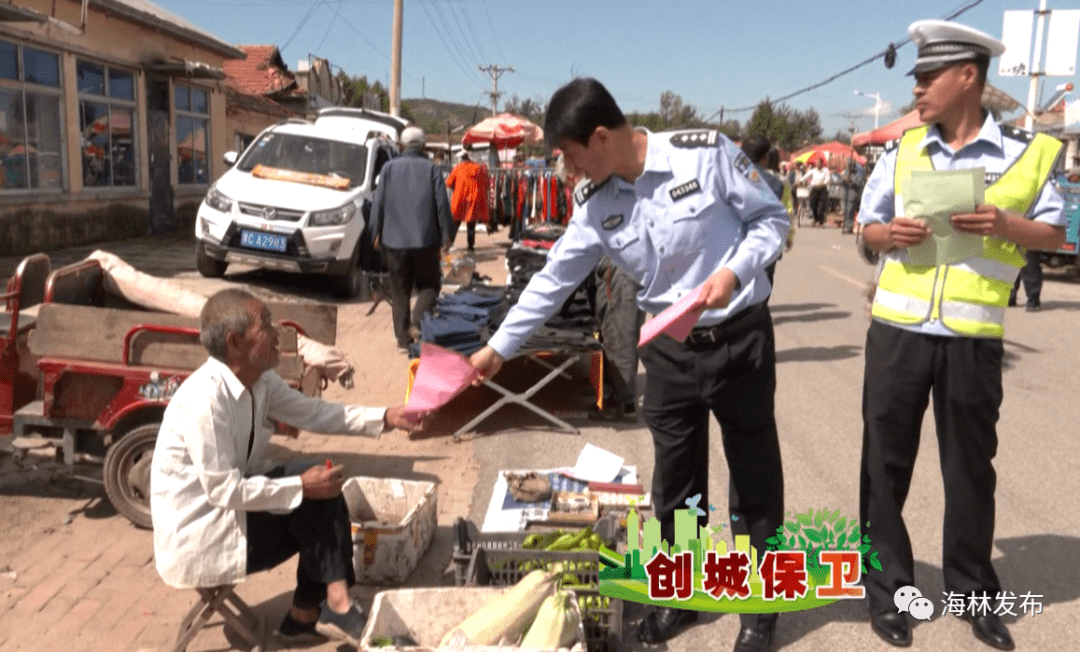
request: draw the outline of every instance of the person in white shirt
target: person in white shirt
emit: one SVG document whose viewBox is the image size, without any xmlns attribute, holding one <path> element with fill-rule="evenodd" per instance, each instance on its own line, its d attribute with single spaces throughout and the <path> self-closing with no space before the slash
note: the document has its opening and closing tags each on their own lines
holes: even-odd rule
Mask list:
<svg viewBox="0 0 1080 652">
<path fill-rule="evenodd" d="M 830 180 L 831 172 L 826 166 L 824 158 L 817 158 L 817 167 L 811 167 L 800 180 L 804 184 L 810 187 L 810 205 L 813 215 L 815 226 L 823 226 L 826 218 L 828 205 L 828 185 Z"/>
<path fill-rule="evenodd" d="M 270 439 L 269 418 L 313 432 L 377 435 L 387 428 L 421 429 L 428 415 L 410 420 L 402 406 L 387 409 L 342 405 L 307 396 L 290 387 L 273 371 L 280 359 L 278 334 L 266 305 L 245 290 L 232 288 L 220 291 L 208 299 L 200 315 L 200 340 L 211 356 L 180 385 L 165 411 L 151 465 L 151 503 L 156 568 L 166 584 L 178 588 L 212 587 L 242 582 L 248 574 L 276 566 L 299 552 L 297 583 L 291 607 L 278 632 L 285 638 L 328 636 L 357 644 L 366 617 L 350 599 L 347 589 L 355 583 L 349 513 L 341 492 L 343 482 L 342 467 L 317 464 L 298 473 L 299 468 L 262 469 L 259 463 Z"/>
</svg>

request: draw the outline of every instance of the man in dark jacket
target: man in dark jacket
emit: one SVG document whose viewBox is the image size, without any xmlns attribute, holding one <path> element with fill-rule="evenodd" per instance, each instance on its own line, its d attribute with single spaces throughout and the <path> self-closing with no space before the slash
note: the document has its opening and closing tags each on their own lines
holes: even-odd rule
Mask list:
<svg viewBox="0 0 1080 652">
<path fill-rule="evenodd" d="M 426 134 L 419 127 L 411 126 L 403 130 L 401 138 L 404 154 L 386 164 L 380 174 L 371 212 L 371 228 L 376 248 L 381 247 L 390 277 L 389 293 L 392 304 L 392 321 L 399 351 L 406 351 L 410 341 L 419 340 L 421 315 L 431 311 L 441 288 L 440 250 L 452 242 L 453 222 L 449 203 L 441 175 L 435 166 L 422 153 Z M 414 286 L 417 292 L 417 300 L 410 319 L 410 297 Z"/>
</svg>

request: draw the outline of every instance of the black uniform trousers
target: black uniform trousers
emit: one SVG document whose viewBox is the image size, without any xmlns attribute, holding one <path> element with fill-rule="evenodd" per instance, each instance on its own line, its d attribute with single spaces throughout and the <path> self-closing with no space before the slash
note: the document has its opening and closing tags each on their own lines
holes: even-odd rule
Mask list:
<svg viewBox="0 0 1080 652">
<path fill-rule="evenodd" d="M 864 428 L 860 488 L 860 519 L 883 568 L 880 572 L 871 569 L 865 579 L 871 613 L 895 610 L 893 595 L 902 586 L 914 585 L 912 547 L 902 515 L 918 450 L 922 420 L 932 394 L 945 501 L 943 540 L 944 589 L 966 595 L 987 593 L 993 599 L 1001 588 L 991 562 L 995 516 L 996 475 L 992 462 L 997 449 L 996 425 L 1002 400 L 1002 368 L 1003 348 L 1002 339 L 924 335 L 874 321 L 867 334 L 863 403 Z"/>
<path fill-rule="evenodd" d="M 421 320 L 423 315 L 432 311 L 441 288 L 441 279 L 440 246 L 434 245 L 429 247 L 413 249 L 401 249 L 383 248 L 389 279 L 389 292 L 392 305 L 392 321 L 394 332 L 398 345 L 407 345 L 410 341 L 408 330 L 410 326 L 420 329 Z M 410 300 L 414 287 L 417 292 L 416 304 L 410 312 Z"/>
<path fill-rule="evenodd" d="M 246 572 L 250 574 L 275 567 L 299 553 L 293 604 L 300 609 L 316 608 L 327 598 L 327 583 L 344 579 L 349 587 L 356 584 L 350 518 L 345 498 L 340 495 L 334 499 L 320 500 L 304 498 L 299 507 L 289 513 L 247 512 L 247 561 Z M 298 475 L 311 465 L 307 463 L 290 467 L 276 467 L 265 475 L 269 477 Z"/>
<path fill-rule="evenodd" d="M 674 510 L 687 508 L 686 499 L 701 493 L 700 508 L 709 512 L 709 412 L 718 419 L 729 475 L 728 513 L 733 534 L 748 534 L 760 560 L 766 548 L 765 540 L 775 534 L 783 519 L 783 473 L 774 412 L 775 374 L 775 344 L 771 317 L 766 305 L 749 308 L 749 316 L 736 314 L 715 331 L 717 342 L 703 345 L 681 343 L 663 334 L 644 347 L 640 355 L 647 371 L 642 413 L 654 439 L 654 462 L 652 497 L 664 540 L 674 541 Z M 774 623 L 777 614 L 742 614 L 741 620 L 744 627 L 760 627 Z M 700 526 L 709 522 L 707 516 L 698 518 Z"/>
<path fill-rule="evenodd" d="M 1017 304 L 1017 293 L 1021 283 L 1023 284 L 1027 305 L 1040 306 L 1040 298 L 1043 281 L 1043 272 L 1041 266 L 1041 254 L 1037 251 L 1027 251 L 1025 255 L 1026 263 L 1021 269 L 1012 289 L 1009 304 Z"/>
</svg>

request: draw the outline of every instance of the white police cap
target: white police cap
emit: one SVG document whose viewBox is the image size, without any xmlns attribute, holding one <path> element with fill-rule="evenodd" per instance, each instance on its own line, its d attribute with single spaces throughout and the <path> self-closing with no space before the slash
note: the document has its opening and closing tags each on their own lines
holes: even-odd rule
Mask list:
<svg viewBox="0 0 1080 652">
<path fill-rule="evenodd" d="M 1005 44 L 982 31 L 957 23 L 940 20 L 921 20 L 910 24 L 908 34 L 919 48 L 915 67 L 906 74 L 910 75 L 933 71 L 960 62 L 973 60 L 980 54 L 992 57 L 1000 56 L 1005 50 Z"/>
</svg>

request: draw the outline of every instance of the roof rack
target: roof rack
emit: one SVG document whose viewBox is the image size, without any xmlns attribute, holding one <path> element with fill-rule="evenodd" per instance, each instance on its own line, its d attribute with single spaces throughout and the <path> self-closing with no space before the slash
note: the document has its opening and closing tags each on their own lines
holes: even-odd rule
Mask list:
<svg viewBox="0 0 1080 652">
<path fill-rule="evenodd" d="M 404 128 L 409 124 L 407 120 L 384 113 L 361 108 L 341 107 L 332 107 L 319 110 L 317 115 L 319 118 L 324 117 L 342 117 L 363 118 L 389 126 L 395 129 L 399 137 Z"/>
</svg>

